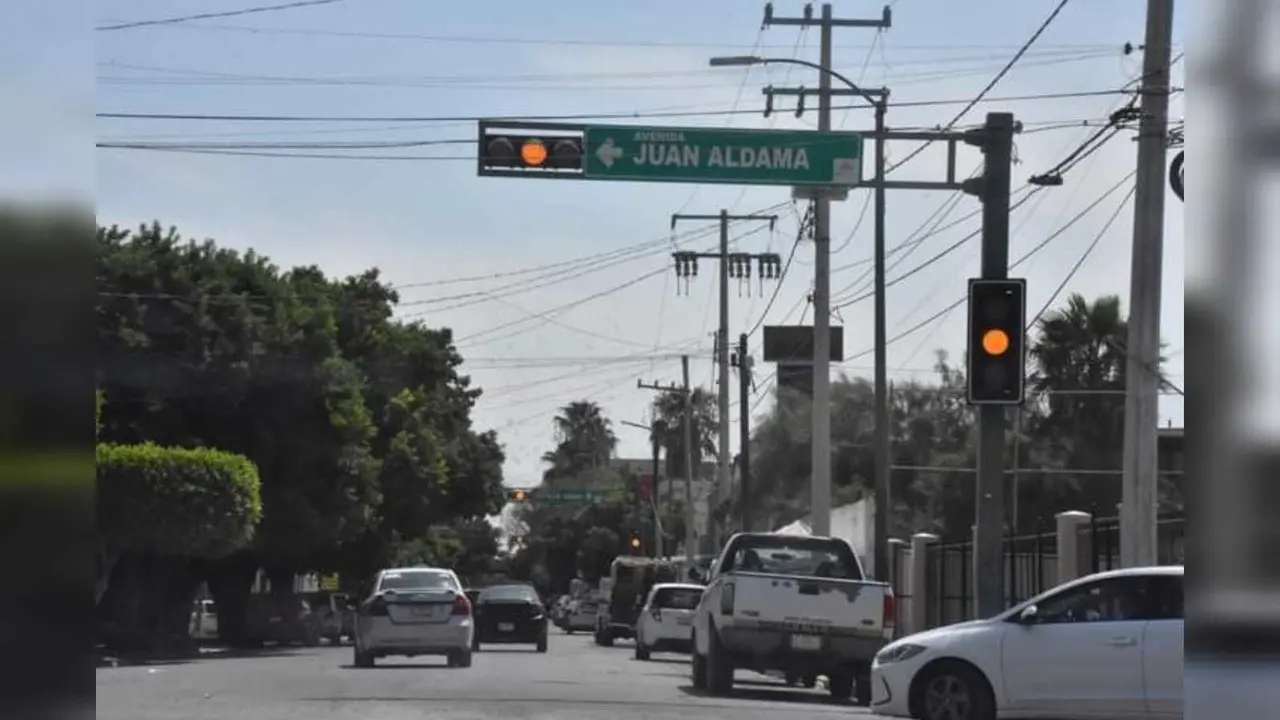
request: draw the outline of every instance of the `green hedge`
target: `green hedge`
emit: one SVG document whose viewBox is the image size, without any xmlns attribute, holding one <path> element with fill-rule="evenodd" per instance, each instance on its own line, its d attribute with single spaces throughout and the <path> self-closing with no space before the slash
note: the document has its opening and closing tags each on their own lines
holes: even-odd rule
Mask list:
<svg viewBox="0 0 1280 720">
<path fill-rule="evenodd" d="M 98 444 L 97 451 L 97 505 L 98 533 L 101 541 L 119 550 L 138 550 L 178 556 L 219 557 L 249 544 L 261 515 L 260 482 L 256 466 L 246 457 L 213 449 L 165 448 L 153 444 L 133 445 Z"/>
</svg>

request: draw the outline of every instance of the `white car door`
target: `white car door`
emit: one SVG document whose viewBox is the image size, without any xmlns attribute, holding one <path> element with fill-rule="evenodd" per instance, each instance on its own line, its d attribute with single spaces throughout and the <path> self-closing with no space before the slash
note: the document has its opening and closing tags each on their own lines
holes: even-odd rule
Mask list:
<svg viewBox="0 0 1280 720">
<path fill-rule="evenodd" d="M 1153 589 L 1143 644 L 1144 683 L 1146 691 L 1146 705 L 1148 712 L 1157 717 L 1181 718 L 1183 714 L 1184 644 L 1183 578 L 1180 574 L 1153 577 Z"/>
<path fill-rule="evenodd" d="M 1051 715 L 1066 720 L 1081 718 L 1141 716 L 1146 711 L 1143 684 L 1142 645 L 1146 621 L 1143 616 L 1147 586 L 1143 577 L 1124 576 L 1107 578 L 1066 589 L 1037 603 L 1036 621 L 1029 624 L 1009 622 L 1003 633 L 1001 659 L 1005 704 L 1009 710 Z"/>
</svg>

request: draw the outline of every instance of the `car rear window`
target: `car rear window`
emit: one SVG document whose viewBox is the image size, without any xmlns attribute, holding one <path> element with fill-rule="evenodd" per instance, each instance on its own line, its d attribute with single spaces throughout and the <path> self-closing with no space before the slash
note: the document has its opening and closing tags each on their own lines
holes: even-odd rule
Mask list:
<svg viewBox="0 0 1280 720">
<path fill-rule="evenodd" d="M 844 542 L 830 539 L 780 535 L 765 537 L 750 537 L 740 544 L 724 569 L 786 575 L 796 575 L 858 580 L 864 579 L 859 565 L 849 546 Z"/>
<path fill-rule="evenodd" d="M 663 588 L 658 590 L 653 599 L 653 605 L 660 608 L 681 609 L 695 609 L 700 601 L 702 590 L 693 588 Z"/>
<path fill-rule="evenodd" d="M 536 592 L 531 588 L 523 586 L 498 586 L 485 589 L 480 593 L 480 599 L 484 601 L 495 600 L 537 600 Z"/>
<path fill-rule="evenodd" d="M 384 573 L 380 579 L 378 591 L 393 590 L 425 590 L 451 588 L 456 588 L 453 579 L 448 573 L 437 570 L 410 570 Z"/>
</svg>

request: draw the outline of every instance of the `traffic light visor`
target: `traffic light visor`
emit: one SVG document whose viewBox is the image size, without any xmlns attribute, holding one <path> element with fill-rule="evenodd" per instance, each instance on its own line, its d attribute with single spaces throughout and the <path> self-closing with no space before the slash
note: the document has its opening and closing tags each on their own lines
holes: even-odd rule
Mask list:
<svg viewBox="0 0 1280 720">
<path fill-rule="evenodd" d="M 528 139 L 521 145 L 520 152 L 521 160 L 527 165 L 535 167 L 540 167 L 546 162 L 548 155 L 548 151 L 546 146 L 540 139 Z"/>
<path fill-rule="evenodd" d="M 1010 339 L 1007 333 L 1003 330 L 997 328 L 988 330 L 983 333 L 981 341 L 983 350 L 986 354 L 997 356 L 1002 355 L 1007 352 L 1010 346 Z"/>
</svg>

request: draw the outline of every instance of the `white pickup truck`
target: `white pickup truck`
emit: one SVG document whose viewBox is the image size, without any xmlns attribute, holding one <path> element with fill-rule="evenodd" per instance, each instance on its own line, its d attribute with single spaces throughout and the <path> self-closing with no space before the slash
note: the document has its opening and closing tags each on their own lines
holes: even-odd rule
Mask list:
<svg viewBox="0 0 1280 720">
<path fill-rule="evenodd" d="M 838 699 L 849 699 L 856 692 L 858 704 L 870 703 L 870 666 L 878 651 L 891 640 L 896 625 L 893 589 L 886 583 L 865 580 L 856 554 L 847 542 L 838 538 L 741 533 L 732 537 L 712 568 L 707 587 L 694 615 L 692 673 L 694 686 L 720 696 L 731 691 L 735 669 L 782 673 L 789 677 L 827 676 L 829 694 Z"/>
</svg>

